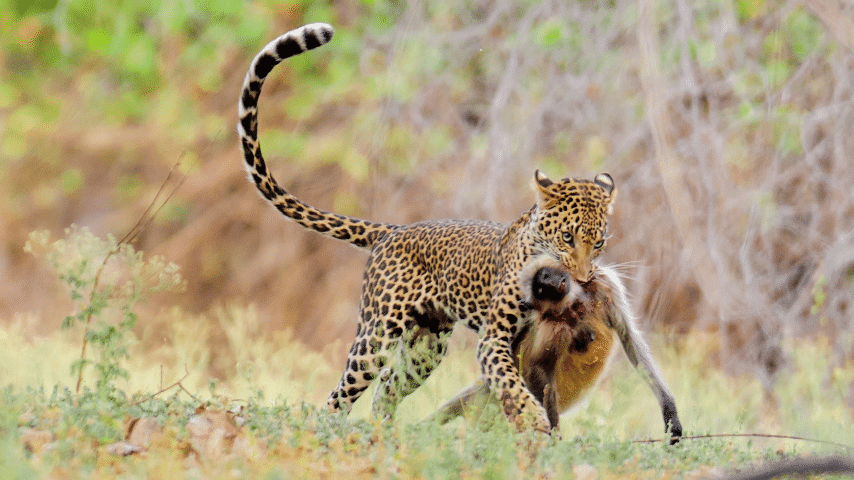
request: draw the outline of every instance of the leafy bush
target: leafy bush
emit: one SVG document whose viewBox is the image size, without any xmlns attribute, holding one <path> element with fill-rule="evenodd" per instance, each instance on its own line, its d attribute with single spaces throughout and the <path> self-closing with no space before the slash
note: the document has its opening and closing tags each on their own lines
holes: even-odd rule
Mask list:
<svg viewBox="0 0 854 480">
<path fill-rule="evenodd" d="M 138 320 L 134 308 L 152 294 L 161 291 L 180 288 L 184 285 L 176 264 L 165 262 L 162 257 L 154 257 L 146 261 L 141 252 L 135 252 L 131 245 L 118 241 L 110 234 L 105 241 L 96 237 L 87 229 L 73 226 L 66 230 L 66 238 L 51 242 L 49 232 L 34 232 L 24 250 L 37 255 L 42 255 L 69 289 L 69 295 L 76 307 L 76 312 L 65 317 L 62 323 L 62 329 L 83 328 L 81 358 L 71 365 L 72 372 L 78 376 L 77 391 L 79 392 L 85 367 L 92 364 L 96 372 L 96 391 L 104 397 L 116 393 L 114 380 L 128 378 L 128 372 L 120 363 L 129 357 L 128 346 L 133 340 L 133 330 Z M 98 358 L 93 361 L 87 358 L 86 351 L 90 344 Z"/>
</svg>

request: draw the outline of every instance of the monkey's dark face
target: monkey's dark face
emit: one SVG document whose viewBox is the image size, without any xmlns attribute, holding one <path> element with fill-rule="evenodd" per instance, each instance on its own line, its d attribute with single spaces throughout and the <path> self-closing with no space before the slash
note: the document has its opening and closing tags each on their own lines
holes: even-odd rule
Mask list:
<svg viewBox="0 0 854 480">
<path fill-rule="evenodd" d="M 528 298 L 531 309 L 537 312 L 535 316 L 538 325 L 538 337 L 553 335 L 553 347 L 559 345 L 570 353 L 575 352 L 583 354 L 596 339 L 596 329 L 591 326 L 592 319 L 597 317 L 596 313 L 597 309 L 601 310 L 610 297 L 604 292 L 600 292 L 601 284 L 595 280 L 580 284 L 575 281 L 567 270 L 559 266 L 543 265 L 531 274 L 529 286 Z M 535 344 L 541 344 L 542 339 Z"/>
<path fill-rule="evenodd" d="M 566 269 L 550 266 L 543 266 L 534 273 L 530 285 L 531 292 L 526 292 L 530 297 L 531 308 L 539 312 L 542 320 L 563 323 L 567 323 L 570 327 L 574 327 L 594 309 L 597 296 L 598 282 L 593 281 L 582 284 L 576 283 Z"/>
<path fill-rule="evenodd" d="M 567 277 L 561 270 L 551 267 L 543 267 L 536 271 L 533 278 L 531 296 L 536 301 L 558 304 L 562 302 L 567 293 Z"/>
</svg>

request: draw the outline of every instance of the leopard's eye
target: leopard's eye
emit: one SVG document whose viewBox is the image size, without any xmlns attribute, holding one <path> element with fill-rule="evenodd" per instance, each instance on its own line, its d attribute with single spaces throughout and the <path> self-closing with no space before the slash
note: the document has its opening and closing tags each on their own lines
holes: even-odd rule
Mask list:
<svg viewBox="0 0 854 480">
<path fill-rule="evenodd" d="M 562 238 L 565 243 L 571 247 L 575 246 L 574 245 L 574 241 L 572 233 L 568 232 L 569 231 L 565 231 L 563 232 L 562 233 Z"/>
<path fill-rule="evenodd" d="M 604 240 L 600 240 L 594 244 L 594 248 L 597 249 L 601 249 L 604 245 L 605 241 Z"/>
</svg>

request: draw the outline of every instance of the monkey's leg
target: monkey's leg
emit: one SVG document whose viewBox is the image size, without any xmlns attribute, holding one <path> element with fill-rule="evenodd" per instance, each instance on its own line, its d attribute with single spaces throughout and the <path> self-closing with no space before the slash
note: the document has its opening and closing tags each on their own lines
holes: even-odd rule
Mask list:
<svg viewBox="0 0 854 480">
<path fill-rule="evenodd" d="M 433 414 L 428 417 L 425 421 L 435 421 L 441 424 L 445 424 L 464 414 L 467 410 L 481 411 L 488 400 L 490 394 L 487 383 L 482 379 L 478 379 L 475 383 L 462 391 L 455 397 L 447 402 L 442 406 Z"/>
<path fill-rule="evenodd" d="M 638 331 L 633 322 L 621 309 L 615 307 L 612 318 L 613 322 L 612 328 L 616 331 L 629 360 L 635 367 L 644 370 L 644 376 L 657 398 L 660 405 L 665 426 L 665 431 L 672 435 L 671 444 L 677 443 L 683 432 L 682 426 L 678 416 L 674 398 L 668 388 L 656 363 L 653 358 L 648 345 Z"/>
<path fill-rule="evenodd" d="M 617 275 L 609 269 L 603 267 L 602 271 L 611 285 L 613 292 L 613 302 L 611 302 L 608 314 L 609 325 L 616 333 L 630 362 L 637 368 L 643 370 L 644 376 L 657 398 L 661 409 L 666 431 L 671 434 L 671 444 L 676 443 L 683 433 L 682 426 L 678 416 L 674 398 L 667 386 L 646 342 L 635 325 L 634 318 L 628 306 L 625 290 Z"/>
</svg>

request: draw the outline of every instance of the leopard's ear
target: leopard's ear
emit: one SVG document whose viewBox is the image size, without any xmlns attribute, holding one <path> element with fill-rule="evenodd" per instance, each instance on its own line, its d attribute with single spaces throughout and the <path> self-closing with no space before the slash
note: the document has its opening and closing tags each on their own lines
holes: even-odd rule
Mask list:
<svg viewBox="0 0 854 480">
<path fill-rule="evenodd" d="M 536 170 L 531 185 L 535 195 L 537 206 L 541 209 L 547 209 L 559 200 L 556 196 L 553 188 L 554 184 L 544 173 L 539 170 Z"/>
<path fill-rule="evenodd" d="M 616 193 L 617 193 L 613 179 L 608 173 L 599 173 L 594 179 L 594 183 L 600 187 L 605 191 L 606 195 L 607 214 L 609 215 L 613 213 L 613 205 L 616 198 Z"/>
<path fill-rule="evenodd" d="M 614 191 L 615 187 L 613 179 L 608 173 L 599 173 L 594 179 L 594 183 L 603 188 L 606 192 L 606 193 L 610 194 Z"/>
</svg>

